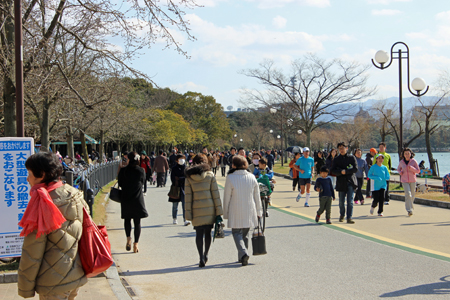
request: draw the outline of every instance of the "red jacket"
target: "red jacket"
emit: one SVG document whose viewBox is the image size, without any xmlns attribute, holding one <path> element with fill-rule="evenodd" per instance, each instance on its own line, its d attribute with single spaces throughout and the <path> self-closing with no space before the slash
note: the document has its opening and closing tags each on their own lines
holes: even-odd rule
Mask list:
<svg viewBox="0 0 450 300">
<path fill-rule="evenodd" d="M 289 164 L 289 166 L 292 170 L 293 175 L 293 179 L 294 179 L 298 178 L 299 171 L 298 171 L 293 167 L 296 162 L 295 158 L 294 160 L 293 158 Z"/>
</svg>

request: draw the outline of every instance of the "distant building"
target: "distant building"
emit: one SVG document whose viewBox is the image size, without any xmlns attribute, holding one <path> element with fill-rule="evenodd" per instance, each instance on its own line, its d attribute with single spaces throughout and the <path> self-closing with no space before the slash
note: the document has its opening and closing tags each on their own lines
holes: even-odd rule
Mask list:
<svg viewBox="0 0 450 300">
<path fill-rule="evenodd" d="M 368 122 L 372 123 L 375 122 L 374 118 L 370 115 L 368 111 L 364 110 L 362 106 L 361 105 L 359 111 L 355 114 L 354 119 L 354 123 L 357 123 L 358 118 L 359 120 L 363 119 Z"/>
</svg>

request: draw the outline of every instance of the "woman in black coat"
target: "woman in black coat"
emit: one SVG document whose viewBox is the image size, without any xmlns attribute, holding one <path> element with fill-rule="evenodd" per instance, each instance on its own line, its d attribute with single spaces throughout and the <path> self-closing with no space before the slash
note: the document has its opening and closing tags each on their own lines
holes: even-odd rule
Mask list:
<svg viewBox="0 0 450 300">
<path fill-rule="evenodd" d="M 177 224 L 178 207 L 180 201 L 182 204 L 183 215 L 184 225 L 187 226 L 192 223 L 190 221 L 186 221 L 185 214 L 185 194 L 184 190 L 185 182 L 185 156 L 180 154 L 176 155 L 176 164 L 172 167 L 171 172 L 171 180 L 172 184 L 180 188 L 180 196 L 177 200 L 169 197 L 169 202 L 172 202 L 172 210 L 173 224 Z"/>
<path fill-rule="evenodd" d="M 148 214 L 145 207 L 144 197 L 142 189 L 146 179 L 145 173 L 144 169 L 139 166 L 140 162 L 140 156 L 135 152 L 129 152 L 128 157 L 129 162 L 126 167 L 121 169 L 118 176 L 118 185 L 122 188 L 121 207 L 121 217 L 124 221 L 125 232 L 127 237 L 126 250 L 131 251 L 131 219 L 133 219 L 134 225 L 134 236 L 135 240 L 133 246 L 133 252 L 138 253 L 138 243 L 141 231 L 140 219 L 148 217 Z"/>
</svg>

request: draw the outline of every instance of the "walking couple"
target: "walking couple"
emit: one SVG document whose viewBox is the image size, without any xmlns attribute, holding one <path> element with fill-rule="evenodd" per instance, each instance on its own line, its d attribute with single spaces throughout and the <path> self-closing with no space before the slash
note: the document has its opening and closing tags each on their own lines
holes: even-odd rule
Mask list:
<svg viewBox="0 0 450 300">
<path fill-rule="evenodd" d="M 208 261 L 208 256 L 211 243 L 211 231 L 217 216 L 223 215 L 225 219 L 228 219 L 228 228 L 231 228 L 233 236 L 238 252 L 238 260 L 244 266 L 248 264 L 249 257 L 248 248 L 249 230 L 257 226 L 257 217 L 262 216 L 262 211 L 258 184 L 255 178 L 251 173 L 247 171 L 248 165 L 245 157 L 237 155 L 232 158 L 232 169 L 230 170 L 226 180 L 223 207 L 221 201 L 217 183 L 206 156 L 200 153 L 193 158 L 193 166 L 186 170 L 185 193 L 185 200 L 186 220 L 192 221 L 193 226 L 196 231 L 196 244 L 200 260 L 199 267 L 204 267 Z"/>
</svg>

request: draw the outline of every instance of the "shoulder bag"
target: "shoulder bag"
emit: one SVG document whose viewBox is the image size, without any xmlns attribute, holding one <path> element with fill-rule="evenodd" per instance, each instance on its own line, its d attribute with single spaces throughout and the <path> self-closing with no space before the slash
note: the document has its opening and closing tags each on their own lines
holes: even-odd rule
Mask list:
<svg viewBox="0 0 450 300">
<path fill-rule="evenodd" d="M 121 202 L 122 192 L 122 190 L 115 187 L 118 182 L 116 182 L 112 188 L 111 186 L 109 197 L 112 200 L 119 203 Z"/>
<path fill-rule="evenodd" d="M 180 199 L 180 187 L 178 187 L 178 178 L 176 177 L 175 183 L 172 183 L 168 194 L 169 198 L 174 199 Z"/>
<path fill-rule="evenodd" d="M 87 278 L 93 277 L 105 271 L 113 264 L 113 260 L 111 252 L 111 248 L 105 226 L 97 226 L 93 221 L 85 208 L 83 206 L 83 229 L 81 238 L 79 242 L 79 254 L 82 266 Z"/>
<path fill-rule="evenodd" d="M 253 254 L 254 256 L 267 254 L 266 247 L 264 232 L 262 231 L 261 230 L 261 222 L 259 217 L 258 219 L 258 226 L 255 230 L 253 234 L 252 241 Z"/>
</svg>

